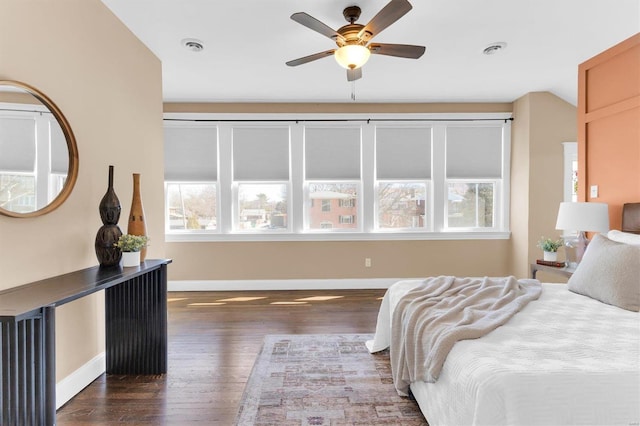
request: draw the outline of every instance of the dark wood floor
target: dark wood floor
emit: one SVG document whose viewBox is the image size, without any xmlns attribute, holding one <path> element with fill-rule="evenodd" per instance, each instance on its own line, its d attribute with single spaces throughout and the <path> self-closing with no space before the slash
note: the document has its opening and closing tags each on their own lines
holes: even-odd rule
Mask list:
<svg viewBox="0 0 640 426">
<path fill-rule="evenodd" d="M 58 425 L 104 425 L 122 423 L 164 425 L 233 425 L 245 384 L 261 347 L 264 336 L 268 334 L 369 333 L 374 333 L 378 309 L 384 290 L 304 291 L 199 292 L 175 292 L 169 294 L 169 324 L 168 373 L 163 376 L 140 376 L 136 377 L 103 375 L 57 411 Z M 224 301 L 235 297 L 253 297 L 261 299 L 240 301 Z M 315 296 L 338 297 L 326 300 L 300 300 Z"/>
</svg>

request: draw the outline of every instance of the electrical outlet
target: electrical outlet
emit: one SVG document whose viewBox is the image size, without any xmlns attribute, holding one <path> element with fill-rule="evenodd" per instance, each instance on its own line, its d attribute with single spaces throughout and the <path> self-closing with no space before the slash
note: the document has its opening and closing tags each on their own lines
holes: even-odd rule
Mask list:
<svg viewBox="0 0 640 426">
<path fill-rule="evenodd" d="M 365 258 L 365 267 L 371 267 L 372 265 L 371 258 Z"/>
<path fill-rule="evenodd" d="M 598 198 L 598 185 L 591 185 L 590 190 L 590 198 Z"/>
</svg>

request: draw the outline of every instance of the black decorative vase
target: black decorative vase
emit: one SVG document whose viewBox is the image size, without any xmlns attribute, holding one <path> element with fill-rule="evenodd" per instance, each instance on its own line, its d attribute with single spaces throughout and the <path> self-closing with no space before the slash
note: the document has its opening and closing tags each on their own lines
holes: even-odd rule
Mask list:
<svg viewBox="0 0 640 426">
<path fill-rule="evenodd" d="M 123 233 L 117 225 L 120 216 L 121 206 L 118 198 L 113 188 L 113 178 L 114 166 L 110 165 L 109 168 L 108 188 L 99 205 L 99 211 L 103 226 L 98 230 L 95 241 L 95 250 L 100 266 L 114 266 L 119 264 L 122 255 L 120 249 L 114 245 Z"/>
</svg>

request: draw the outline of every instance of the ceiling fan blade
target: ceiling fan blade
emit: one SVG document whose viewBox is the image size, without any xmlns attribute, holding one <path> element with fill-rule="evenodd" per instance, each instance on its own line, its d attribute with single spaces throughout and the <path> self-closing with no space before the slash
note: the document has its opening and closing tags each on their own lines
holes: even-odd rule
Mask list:
<svg viewBox="0 0 640 426">
<path fill-rule="evenodd" d="M 347 69 L 347 80 L 350 81 L 354 81 L 358 79 L 362 78 L 362 68 L 360 67 L 361 68 L 351 69 Z"/>
<path fill-rule="evenodd" d="M 340 34 L 322 22 L 304 12 L 299 12 L 291 15 L 291 19 L 306 27 L 315 31 L 325 36 L 334 40 L 343 38 Z"/>
<path fill-rule="evenodd" d="M 426 50 L 424 46 L 397 44 L 387 44 L 373 43 L 368 46 L 372 54 L 376 54 L 408 58 L 417 59 L 421 57 Z"/>
<path fill-rule="evenodd" d="M 364 28 L 358 33 L 358 37 L 366 42 L 368 41 L 399 19 L 412 9 L 412 5 L 406 0 L 392 0 L 378 12 Z"/>
<path fill-rule="evenodd" d="M 307 56 L 299 58 L 286 62 L 286 65 L 291 66 L 296 66 L 304 64 L 313 61 L 329 56 L 333 55 L 335 48 L 330 50 L 324 51 Z"/>
</svg>

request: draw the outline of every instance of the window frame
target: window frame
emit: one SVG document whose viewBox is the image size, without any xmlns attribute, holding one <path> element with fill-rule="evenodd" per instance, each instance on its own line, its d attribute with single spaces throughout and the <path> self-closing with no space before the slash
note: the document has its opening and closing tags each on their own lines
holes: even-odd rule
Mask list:
<svg viewBox="0 0 640 426">
<path fill-rule="evenodd" d="M 218 127 L 217 229 L 213 232 L 165 233 L 166 241 L 340 241 L 392 240 L 454 240 L 477 239 L 508 239 L 510 235 L 509 224 L 511 113 L 359 114 L 271 114 L 165 113 L 165 119 L 198 120 Z M 438 208 L 433 207 L 428 230 L 409 228 L 377 228 L 377 182 L 375 174 L 375 126 L 401 126 L 414 127 L 421 122 L 433 128 L 432 145 L 432 179 L 428 181 L 427 194 L 427 208 L 445 200 L 447 195 L 445 165 L 435 159 L 438 155 L 443 156 L 445 151 L 444 138 L 447 124 L 469 120 L 472 126 L 484 125 L 503 126 L 503 145 L 502 178 L 494 209 L 500 209 L 499 218 L 491 229 L 445 229 L 446 203 Z M 220 206 L 234 206 L 232 167 L 231 129 L 240 125 L 253 126 L 288 125 L 290 130 L 290 175 L 288 191 L 288 230 L 275 232 L 234 232 L 232 221 L 235 213 Z M 305 125 L 317 127 L 320 122 L 334 122 L 337 127 L 344 127 L 346 119 L 361 127 L 361 173 L 358 192 L 358 229 L 346 231 L 308 230 L 305 226 L 308 201 L 304 169 L 304 154 L 303 141 Z"/>
</svg>

